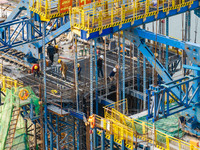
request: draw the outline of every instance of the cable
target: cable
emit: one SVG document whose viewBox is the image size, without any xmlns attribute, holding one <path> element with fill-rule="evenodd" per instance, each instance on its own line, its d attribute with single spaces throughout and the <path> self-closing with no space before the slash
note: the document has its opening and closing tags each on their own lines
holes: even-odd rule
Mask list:
<svg viewBox="0 0 200 150">
<path fill-rule="evenodd" d="M 198 16 L 196 16 L 195 23 L 195 32 L 194 30 L 195 34 L 194 43 L 196 43 L 197 35 L 198 23 Z"/>
</svg>

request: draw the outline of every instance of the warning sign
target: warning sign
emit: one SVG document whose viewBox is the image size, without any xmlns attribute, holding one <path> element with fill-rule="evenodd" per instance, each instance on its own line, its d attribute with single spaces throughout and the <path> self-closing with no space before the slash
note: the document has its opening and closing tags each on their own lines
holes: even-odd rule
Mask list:
<svg viewBox="0 0 200 150">
<path fill-rule="evenodd" d="M 72 0 L 60 0 L 60 13 L 64 13 L 70 10 L 69 9 L 71 6 L 72 8 Z"/>
<path fill-rule="evenodd" d="M 91 0 L 79 0 L 79 6 L 80 6 L 91 3 Z"/>
</svg>

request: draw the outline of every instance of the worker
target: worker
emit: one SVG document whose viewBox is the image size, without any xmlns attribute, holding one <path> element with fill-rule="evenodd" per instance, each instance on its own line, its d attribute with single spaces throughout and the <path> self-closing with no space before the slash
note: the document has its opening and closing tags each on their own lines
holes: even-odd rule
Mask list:
<svg viewBox="0 0 200 150">
<path fill-rule="evenodd" d="M 117 70 L 118 69 L 114 68 L 113 69 L 110 74 L 109 77 L 110 81 L 113 81 L 115 75 Z"/>
<path fill-rule="evenodd" d="M 78 72 L 78 80 L 82 79 L 81 78 L 81 73 L 82 67 L 81 69 L 80 63 L 77 64 Z"/>
<path fill-rule="evenodd" d="M 39 79 L 39 65 L 38 64 L 34 64 L 32 67 L 32 72 L 35 78 L 36 74 Z"/>
<path fill-rule="evenodd" d="M 120 45 L 121 48 L 120 53 L 123 53 L 123 44 Z M 126 54 L 126 47 L 125 49 L 125 56 Z"/>
<path fill-rule="evenodd" d="M 58 50 L 58 45 L 55 45 L 54 47 L 55 53 L 59 53 L 58 52 L 59 48 Z"/>
<path fill-rule="evenodd" d="M 98 59 L 97 62 L 98 76 L 100 79 L 100 73 L 102 76 L 103 79 L 103 72 L 102 68 L 103 58 L 104 58 L 102 54 Z"/>
<path fill-rule="evenodd" d="M 68 67 L 67 67 L 66 63 L 65 63 L 60 59 L 58 59 L 58 63 L 61 64 L 61 68 L 60 68 L 62 76 L 62 79 L 66 80 L 66 75 Z"/>
<path fill-rule="evenodd" d="M 51 43 L 48 43 L 47 52 L 47 54 L 49 58 L 53 65 L 54 56 L 55 52 L 55 48 L 53 47 Z"/>
</svg>

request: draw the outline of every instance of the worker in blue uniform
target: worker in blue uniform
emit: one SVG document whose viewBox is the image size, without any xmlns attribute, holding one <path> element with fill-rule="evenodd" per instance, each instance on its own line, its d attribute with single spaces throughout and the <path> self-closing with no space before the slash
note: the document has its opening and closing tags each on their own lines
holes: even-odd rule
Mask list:
<svg viewBox="0 0 200 150">
<path fill-rule="evenodd" d="M 110 82 L 111 80 L 112 82 L 117 71 L 116 67 L 115 69 L 114 67 L 113 69 L 109 75 Z"/>
<path fill-rule="evenodd" d="M 97 62 L 98 78 L 99 77 L 100 79 L 100 73 L 102 77 L 103 79 L 103 72 L 102 68 L 103 58 L 104 58 L 102 54 L 98 59 Z"/>
<path fill-rule="evenodd" d="M 49 44 L 48 42 L 47 53 L 47 54 L 49 58 L 53 65 L 54 58 L 55 50 L 55 49 L 50 42 Z"/>
</svg>

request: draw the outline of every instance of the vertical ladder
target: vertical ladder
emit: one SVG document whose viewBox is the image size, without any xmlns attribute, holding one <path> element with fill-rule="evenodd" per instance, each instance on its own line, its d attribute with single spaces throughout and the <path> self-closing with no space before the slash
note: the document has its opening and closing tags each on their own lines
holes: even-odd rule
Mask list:
<svg viewBox="0 0 200 150">
<path fill-rule="evenodd" d="M 13 108 L 12 117 L 10 123 L 9 130 L 7 136 L 5 147 L 5 150 L 11 150 L 12 146 L 12 145 L 14 138 L 15 133 L 18 120 L 20 112 L 20 108 L 15 107 Z"/>
</svg>

